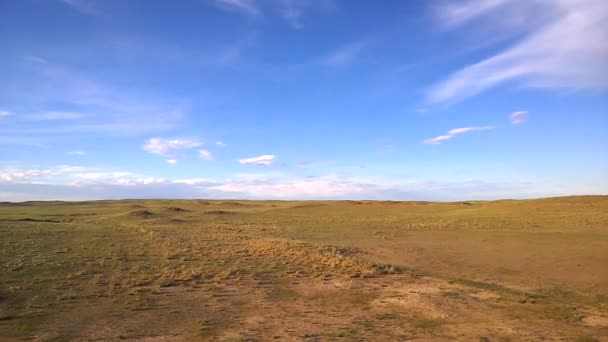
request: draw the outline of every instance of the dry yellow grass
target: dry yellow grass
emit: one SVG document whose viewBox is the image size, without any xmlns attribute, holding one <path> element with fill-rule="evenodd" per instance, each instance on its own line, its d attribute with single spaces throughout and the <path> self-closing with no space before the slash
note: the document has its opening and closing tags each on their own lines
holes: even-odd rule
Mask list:
<svg viewBox="0 0 608 342">
<path fill-rule="evenodd" d="M 346 201 L 325 202 L 235 201 L 107 201 L 74 203 L 48 202 L 0 205 L 0 340 L 183 340 L 340 340 L 399 339 L 522 340 L 560 339 L 591 341 L 608 337 L 608 197 L 596 196 L 517 201 L 450 203 Z"/>
</svg>

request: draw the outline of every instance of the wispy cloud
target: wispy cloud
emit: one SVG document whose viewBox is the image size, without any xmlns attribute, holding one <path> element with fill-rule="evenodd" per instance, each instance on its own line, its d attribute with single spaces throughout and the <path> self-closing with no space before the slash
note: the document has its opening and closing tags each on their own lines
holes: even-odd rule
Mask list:
<svg viewBox="0 0 608 342">
<path fill-rule="evenodd" d="M 96 0 L 63 0 L 64 3 L 70 7 L 82 13 L 90 15 L 100 15 L 101 13 Z"/>
<path fill-rule="evenodd" d="M 363 49 L 368 43 L 367 41 L 359 41 L 341 47 L 333 51 L 319 60 L 320 64 L 328 66 L 339 67 L 345 66 L 349 64 L 361 53 Z"/>
<path fill-rule="evenodd" d="M 13 169 L 11 170 L 7 170 L 0 172 L 0 182 L 19 182 L 34 179 L 43 178 L 51 176 L 56 173 L 54 170 L 46 169 L 43 170 L 39 169 Z"/>
<path fill-rule="evenodd" d="M 239 159 L 239 163 L 243 164 L 260 165 L 265 166 L 272 165 L 276 159 L 274 155 L 261 155 L 261 156 L 249 158 Z"/>
<path fill-rule="evenodd" d="M 0 117 L 6 117 L 12 115 L 12 113 L 8 111 L 4 110 L 0 110 Z"/>
<path fill-rule="evenodd" d="M 481 126 L 479 127 L 468 127 L 452 129 L 445 134 L 429 139 L 423 141 L 423 143 L 428 144 L 441 144 L 443 141 L 451 139 L 460 134 L 469 132 L 478 131 L 490 130 L 495 128 L 495 126 Z"/>
<path fill-rule="evenodd" d="M 497 9 L 501 6 L 508 2 L 508 0 L 466 0 L 457 2 L 453 1 L 449 2 L 435 8 L 442 24 L 448 27 L 452 27 L 460 25 Z"/>
<path fill-rule="evenodd" d="M 261 14 L 260 10 L 254 0 L 215 0 L 215 4 L 219 7 L 225 10 L 232 11 L 236 11 L 252 16 L 257 16 Z"/>
<path fill-rule="evenodd" d="M 226 147 L 226 144 L 222 141 L 216 141 L 215 144 L 216 146 L 221 147 Z"/>
<path fill-rule="evenodd" d="M 336 11 L 338 7 L 337 3 L 333 0 L 276 0 L 272 1 L 276 4 L 276 9 L 282 18 L 294 29 L 300 29 L 304 27 L 303 18 L 306 13 L 313 11 L 324 13 L 331 13 Z"/>
<path fill-rule="evenodd" d="M 154 138 L 150 138 L 143 146 L 142 148 L 150 153 L 165 156 L 169 156 L 173 155 L 174 151 L 178 150 L 189 149 L 201 146 L 203 144 L 200 142 L 195 140 L 183 139 L 174 139 Z"/>
<path fill-rule="evenodd" d="M 280 7 L 279 9 L 282 16 L 294 29 L 298 29 L 302 28 L 301 17 L 303 14 L 303 10 L 298 4 L 296 0 L 279 0 Z"/>
<path fill-rule="evenodd" d="M 176 164 L 178 161 L 175 159 L 167 159 L 166 162 L 170 164 Z"/>
<path fill-rule="evenodd" d="M 209 187 L 209 190 L 231 194 L 237 194 L 255 198 L 334 198 L 346 195 L 355 196 L 373 190 L 378 186 L 353 179 L 342 178 L 332 175 L 328 176 L 300 179 L 267 180 L 263 181 L 255 180 L 231 181 Z"/>
<path fill-rule="evenodd" d="M 21 145 L 37 147 L 42 148 L 48 148 L 49 146 L 45 144 L 44 140 L 39 138 L 25 135 L 0 135 L 0 145 Z"/>
<path fill-rule="evenodd" d="M 419 179 L 406 179 L 386 181 L 331 175 L 308 177 L 295 177 L 276 174 L 243 176 L 225 180 L 217 180 L 201 178 L 174 179 L 140 174 L 127 171 L 94 169 L 81 166 L 62 165 L 46 169 L 0 169 L 0 200 L 16 201 L 21 200 L 66 199 L 70 200 L 132 198 L 220 198 L 233 197 L 257 199 L 261 198 L 294 199 L 337 199 L 342 198 L 359 199 L 460 200 L 474 198 L 492 199 L 572 194 L 568 188 L 547 182 L 532 182 L 470 179 L 447 181 L 438 181 Z M 586 193 L 604 193 L 606 188 L 596 187 Z"/>
<path fill-rule="evenodd" d="M 519 111 L 511 114 L 510 114 L 509 118 L 512 124 L 520 124 L 526 121 L 528 116 L 528 112 L 526 111 Z"/>
<path fill-rule="evenodd" d="M 521 14 L 520 1 L 510 0 L 493 1 L 487 0 L 480 2 L 467 1 L 459 5 L 452 5 L 452 9 L 446 12 L 453 25 L 464 24 L 472 18 L 500 11 L 499 19 L 509 21 L 511 25 L 526 25 L 528 19 L 539 13 L 554 14 L 545 24 L 528 27 L 528 35 L 516 44 L 491 57 L 461 69 L 433 87 L 426 96 L 431 103 L 451 102 L 466 99 L 507 81 L 517 80 L 520 84 L 530 87 L 577 89 L 596 89 L 608 87 L 608 45 L 597 43 L 608 39 L 608 2 L 602 0 L 536 1 L 537 7 L 524 7 L 530 10 Z"/>
<path fill-rule="evenodd" d="M 147 177 L 143 177 L 135 173 L 126 171 L 100 171 L 96 172 L 89 172 L 75 173 L 70 176 L 68 184 L 77 185 L 108 184 L 127 185 L 137 183 L 142 183 L 149 184 L 153 182 L 159 182 L 163 178 Z"/>
<path fill-rule="evenodd" d="M 199 152 L 199 157 L 203 160 L 208 161 L 213 159 L 213 157 L 212 153 L 207 150 L 201 149 L 197 152 Z"/>
<path fill-rule="evenodd" d="M 181 179 L 175 180 L 172 182 L 178 184 L 197 185 L 204 185 L 215 184 L 216 182 L 212 180 L 203 178 L 191 178 L 189 179 Z"/>
<path fill-rule="evenodd" d="M 49 63 L 48 62 L 47 60 L 43 58 L 38 56 L 29 55 L 24 57 L 23 57 L 25 61 L 33 63 L 41 64 L 45 65 Z"/>
<path fill-rule="evenodd" d="M 24 71 L 23 76 L 12 84 L 6 95 L 16 102 L 26 104 L 29 109 L 22 115 L 15 115 L 14 124 L 0 126 L 0 136 L 16 136 L 51 135 L 71 133 L 98 133 L 118 135 L 133 135 L 160 131 L 176 127 L 183 117 L 182 101 L 175 98 L 160 96 L 132 89 L 125 89 L 101 82 L 71 68 L 50 63 L 42 65 L 30 66 Z M 46 124 L 42 125 L 36 122 L 51 120 L 70 120 L 60 124 Z M 69 107 L 70 111 L 58 110 L 57 106 Z"/>
<path fill-rule="evenodd" d="M 256 45 L 259 37 L 258 31 L 251 31 L 241 38 L 235 41 L 228 42 L 223 46 L 217 48 L 214 53 L 211 54 L 208 59 L 208 63 L 219 66 L 232 66 L 241 62 L 246 51 Z"/>
<path fill-rule="evenodd" d="M 49 111 L 47 112 L 41 113 L 28 115 L 27 118 L 33 120 L 39 120 L 43 121 L 48 120 L 73 120 L 82 118 L 85 116 L 81 113 L 75 112 L 50 111 Z"/>
<path fill-rule="evenodd" d="M 74 151 L 69 151 L 68 154 L 69 155 L 81 156 L 86 155 L 86 152 L 85 152 L 81 150 L 72 150 Z"/>
<path fill-rule="evenodd" d="M 83 166 L 65 165 L 59 165 L 51 168 L 16 169 L 18 168 L 9 169 L 0 171 L 0 182 L 23 182 L 30 181 L 41 182 L 48 178 L 60 176 L 67 174 L 69 174 L 73 176 L 91 169 Z"/>
</svg>

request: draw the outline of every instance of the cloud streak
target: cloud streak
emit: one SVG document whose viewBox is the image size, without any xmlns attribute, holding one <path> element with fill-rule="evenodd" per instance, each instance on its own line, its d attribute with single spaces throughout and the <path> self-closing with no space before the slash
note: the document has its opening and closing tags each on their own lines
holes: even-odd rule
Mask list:
<svg viewBox="0 0 608 342">
<path fill-rule="evenodd" d="M 508 0 L 465 0 L 467 1 L 453 2 L 449 2 L 437 9 L 437 14 L 440 19 L 442 24 L 447 27 L 450 28 L 464 24 L 474 19 L 497 9 L 501 6 L 505 4 Z"/>
<path fill-rule="evenodd" d="M 92 133 L 120 135 L 136 135 L 144 133 L 157 132 L 178 126 L 185 114 L 177 106 L 178 99 L 165 97 L 102 83 L 71 68 L 49 63 L 42 65 L 29 66 L 20 78 L 16 79 L 3 95 L 18 103 L 27 104 L 28 109 L 14 115 L 11 125 L 0 126 L 0 135 L 31 138 L 33 135 L 42 140 L 49 140 L 49 136 L 56 135 Z M 69 105 L 70 111 L 60 110 Z M 43 138 L 39 135 L 49 135 Z"/>
<path fill-rule="evenodd" d="M 514 113 L 510 114 L 509 119 L 510 120 L 512 124 L 520 124 L 526 121 L 528 116 L 528 112 L 526 111 L 520 111 L 516 112 L 512 112 Z"/>
<path fill-rule="evenodd" d="M 566 187 L 550 183 L 534 183 L 518 181 L 484 180 L 467 180 L 437 181 L 417 179 L 396 180 L 389 182 L 332 175 L 313 177 L 262 177 L 220 181 L 202 178 L 172 179 L 142 175 L 123 171 L 76 171 L 80 168 L 67 166 L 36 170 L 0 170 L 0 201 L 49 200 L 72 200 L 138 198 L 237 198 L 260 199 L 372 199 L 433 200 L 463 200 L 473 198 L 483 199 L 536 197 L 554 195 L 573 194 Z M 601 193 L 607 189 L 596 188 L 586 193 Z"/>
<path fill-rule="evenodd" d="M 100 13 L 99 9 L 98 9 L 94 0 L 63 0 L 64 3 L 70 7 L 76 10 L 85 14 L 94 15 L 99 15 Z"/>
<path fill-rule="evenodd" d="M 345 66 L 349 64 L 356 59 L 356 58 L 362 51 L 367 44 L 367 41 L 360 41 L 343 46 L 323 57 L 318 61 L 322 65 L 336 67 L 341 67 Z"/>
<path fill-rule="evenodd" d="M 497 128 L 494 126 L 481 126 L 477 127 L 468 127 L 452 129 L 445 134 L 429 139 L 423 141 L 424 144 L 430 144 L 437 145 L 442 143 L 443 141 L 451 139 L 461 134 L 469 132 L 478 131 L 491 130 Z"/>
<path fill-rule="evenodd" d="M 301 7 L 297 6 L 296 0 L 279 0 L 280 7 L 279 9 L 281 14 L 285 21 L 289 23 L 291 27 L 295 29 L 299 29 L 303 27 L 301 22 L 301 18 L 303 14 L 303 11 Z"/>
<path fill-rule="evenodd" d="M 257 16 L 261 14 L 261 13 L 256 3 L 252 0 L 216 0 L 215 3 L 218 7 L 228 11 L 234 11 L 243 13 L 247 15 L 253 16 Z"/>
<path fill-rule="evenodd" d="M 525 7 L 530 10 L 522 14 L 518 8 L 520 2 L 514 0 L 486 1 L 479 2 L 466 1 L 459 6 L 453 4 L 445 13 L 451 26 L 464 25 L 473 18 L 490 15 L 500 10 L 502 20 L 510 22 L 507 28 L 512 29 L 513 22 L 523 25 L 538 12 L 554 14 L 554 18 L 541 25 L 528 26 L 528 34 L 520 41 L 500 53 L 459 70 L 432 87 L 427 95 L 427 100 L 432 103 L 443 103 L 463 100 L 479 94 L 491 88 L 510 81 L 515 81 L 527 87 L 574 89 L 602 89 L 608 86 L 608 45 L 597 43 L 608 40 L 608 2 L 601 0 L 590 0 L 536 1 L 537 7 Z"/>
<path fill-rule="evenodd" d="M 239 162 L 241 164 L 257 165 L 264 166 L 268 166 L 273 164 L 276 158 L 274 155 L 260 155 L 262 156 L 248 158 L 240 159 Z"/>
<path fill-rule="evenodd" d="M 73 112 L 51 111 L 42 113 L 29 115 L 26 117 L 31 120 L 47 121 L 62 120 L 71 120 L 80 119 L 86 116 L 81 113 Z"/>
<path fill-rule="evenodd" d="M 207 150 L 201 149 L 197 152 L 199 152 L 199 156 L 202 160 L 209 161 L 213 159 L 213 157 L 212 153 Z"/>
<path fill-rule="evenodd" d="M 150 153 L 165 156 L 171 156 L 177 150 L 189 149 L 198 147 L 202 145 L 200 141 L 185 139 L 173 139 L 155 138 L 151 138 L 141 147 L 145 150 Z"/>
</svg>

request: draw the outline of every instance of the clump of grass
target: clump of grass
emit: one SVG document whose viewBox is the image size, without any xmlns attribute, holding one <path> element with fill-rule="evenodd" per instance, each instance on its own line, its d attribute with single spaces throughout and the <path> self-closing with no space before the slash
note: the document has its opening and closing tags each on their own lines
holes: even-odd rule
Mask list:
<svg viewBox="0 0 608 342">
<path fill-rule="evenodd" d="M 156 214 L 148 210 L 144 210 L 146 209 L 142 210 L 135 210 L 130 212 L 129 215 L 130 216 L 138 218 L 145 218 L 154 217 Z"/>
<path fill-rule="evenodd" d="M 382 320 L 393 320 L 399 318 L 399 317 L 397 314 L 393 313 L 383 313 L 378 315 L 377 314 L 377 319 Z"/>
<path fill-rule="evenodd" d="M 128 303 L 128 307 L 130 310 L 137 311 L 146 310 L 150 308 L 151 304 L 149 300 L 145 295 L 138 293 L 131 298 L 131 299 Z"/>
<path fill-rule="evenodd" d="M 28 324 L 24 322 L 21 322 L 14 326 L 13 331 L 16 335 L 27 335 L 31 333 L 32 331 L 32 327 Z"/>
<path fill-rule="evenodd" d="M 161 280 L 159 284 L 160 287 L 172 287 L 180 285 L 178 284 L 180 283 L 173 279 L 163 279 L 165 280 Z"/>
<path fill-rule="evenodd" d="M 583 335 L 584 336 L 579 336 L 574 339 L 575 342 L 598 342 L 600 341 L 596 338 L 591 336 Z"/>
<path fill-rule="evenodd" d="M 16 318 L 16 314 L 12 312 L 7 309 L 0 309 L 0 321 L 5 321 L 10 320 Z"/>
<path fill-rule="evenodd" d="M 291 289 L 283 285 L 277 285 L 279 286 L 274 286 L 268 291 L 266 295 L 269 300 L 274 301 L 282 301 L 292 299 L 297 297 L 297 293 Z"/>
<path fill-rule="evenodd" d="M 563 285 L 559 284 L 552 284 L 538 291 L 538 294 L 543 297 L 546 297 L 553 300 L 563 301 L 573 299 L 578 295 Z"/>
<path fill-rule="evenodd" d="M 555 304 L 553 305 L 545 305 L 542 309 L 542 314 L 544 317 L 564 322 L 579 322 L 585 317 L 575 306 L 569 305 L 565 305 Z"/>
<path fill-rule="evenodd" d="M 439 330 L 443 326 L 443 321 L 439 320 L 416 316 L 412 318 L 408 319 L 408 323 L 415 329 L 427 332 L 433 332 Z"/>
<path fill-rule="evenodd" d="M 377 275 L 402 273 L 402 270 L 398 267 L 393 265 L 372 263 L 367 261 L 361 257 L 361 253 L 357 249 L 345 247 L 331 246 L 319 246 L 309 243 L 294 240 L 280 239 L 254 239 L 249 241 L 249 249 L 248 253 L 255 256 L 270 256 L 283 260 L 292 264 L 301 264 L 312 265 L 313 275 L 320 277 L 327 276 L 326 270 L 331 270 L 335 272 L 350 274 L 354 277 L 359 277 L 364 278 Z"/>
</svg>

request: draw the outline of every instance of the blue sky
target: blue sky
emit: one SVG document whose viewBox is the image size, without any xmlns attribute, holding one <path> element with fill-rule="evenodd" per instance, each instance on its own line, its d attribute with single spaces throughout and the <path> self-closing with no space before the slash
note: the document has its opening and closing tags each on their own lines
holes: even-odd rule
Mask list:
<svg viewBox="0 0 608 342">
<path fill-rule="evenodd" d="M 601 0 L 576 0 L 382 1 L 296 0 L 201 0 L 183 1 L 21 0 L 0 2 L 0 200 L 140 198 L 406 199 L 442 200 L 520 198 L 578 194 L 608 194 L 608 44 L 608 2 Z"/>
</svg>

